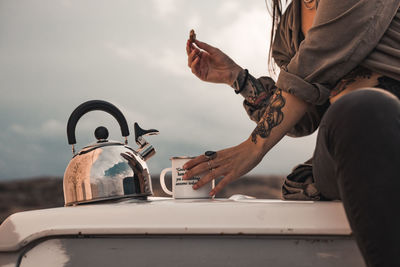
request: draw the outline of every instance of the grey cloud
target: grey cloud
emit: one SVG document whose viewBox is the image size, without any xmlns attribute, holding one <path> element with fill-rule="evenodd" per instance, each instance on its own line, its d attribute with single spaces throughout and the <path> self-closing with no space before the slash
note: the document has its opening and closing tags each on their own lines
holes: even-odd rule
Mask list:
<svg viewBox="0 0 400 267">
<path fill-rule="evenodd" d="M 187 67 L 185 45 L 188 32 L 192 26 L 197 28 L 199 38 L 218 46 L 258 75 L 266 72 L 266 48 L 267 38 L 265 2 L 260 0 L 188 1 L 179 0 L 171 1 L 160 0 L 156 1 L 106 1 L 102 0 L 64 1 L 45 0 L 29 1 L 3 0 L 0 4 L 0 122 L 2 128 L 0 135 L 0 178 L 26 177 L 45 174 L 50 175 L 61 175 L 71 157 L 71 152 L 66 140 L 65 129 L 68 117 L 76 106 L 90 99 L 103 99 L 115 104 L 124 112 L 132 129 L 136 120 L 145 128 L 157 128 L 162 133 L 148 138 L 158 151 L 155 157 L 149 161 L 150 170 L 155 174 L 168 165 L 170 156 L 180 155 L 198 155 L 209 149 L 220 149 L 238 144 L 247 138 L 255 125 L 248 119 L 242 107 L 241 98 L 235 95 L 230 87 L 202 82 L 193 76 Z M 312 151 L 312 138 L 307 140 L 285 141 L 268 155 L 256 171 L 260 173 L 285 173 L 296 163 L 306 159 Z M 117 123 L 108 115 L 101 112 L 93 112 L 83 117 L 77 128 L 78 148 L 94 141 L 93 132 L 98 125 L 106 125 L 113 140 L 122 140 Z M 132 135 L 129 139 L 131 146 L 136 147 Z"/>
</svg>

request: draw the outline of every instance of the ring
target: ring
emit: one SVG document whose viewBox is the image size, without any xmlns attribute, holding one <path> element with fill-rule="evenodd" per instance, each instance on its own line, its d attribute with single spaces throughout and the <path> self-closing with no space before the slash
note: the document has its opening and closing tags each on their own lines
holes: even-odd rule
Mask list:
<svg viewBox="0 0 400 267">
<path fill-rule="evenodd" d="M 211 162 L 211 160 L 208 160 L 207 162 L 208 164 L 209 170 L 210 172 L 213 168 Z"/>
<path fill-rule="evenodd" d="M 216 158 L 217 156 L 217 152 L 213 151 L 206 151 L 204 154 L 207 160 L 212 160 Z"/>
</svg>

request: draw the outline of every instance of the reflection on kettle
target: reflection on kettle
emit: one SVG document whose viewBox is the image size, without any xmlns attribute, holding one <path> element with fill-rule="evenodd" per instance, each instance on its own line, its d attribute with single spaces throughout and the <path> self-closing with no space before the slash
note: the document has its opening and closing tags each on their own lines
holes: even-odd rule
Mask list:
<svg viewBox="0 0 400 267">
<path fill-rule="evenodd" d="M 159 134 L 155 129 L 145 130 L 141 129 L 139 125 L 135 122 L 135 139 L 139 147 L 138 151 L 133 149 L 127 145 L 127 137 L 129 133 L 128 125 L 125 118 L 119 109 L 107 102 L 98 100 L 92 100 L 82 104 L 75 109 L 68 120 L 67 130 L 68 142 L 72 145 L 73 153 L 73 157 L 66 169 L 64 176 L 64 197 L 66 206 L 84 203 L 129 197 L 145 199 L 152 194 L 151 178 L 145 161 L 155 154 L 155 149 L 142 137 L 145 135 Z M 76 144 L 75 131 L 78 120 L 85 114 L 94 110 L 102 110 L 112 115 L 118 122 L 120 126 L 122 135 L 126 138 L 124 143 L 113 141 L 108 141 L 108 130 L 104 127 L 98 127 L 95 131 L 96 143 L 87 146 L 75 154 L 74 144 Z"/>
<path fill-rule="evenodd" d="M 137 162 L 133 154 L 128 152 L 126 153 L 122 153 L 121 156 L 125 158 L 128 162 L 130 167 L 134 170 L 134 176 L 126 177 L 123 180 L 123 185 L 124 193 L 127 194 L 140 194 L 140 192 L 145 192 L 149 190 L 147 187 L 150 186 L 146 183 L 147 179 L 144 176 L 142 167 L 139 162 Z"/>
</svg>

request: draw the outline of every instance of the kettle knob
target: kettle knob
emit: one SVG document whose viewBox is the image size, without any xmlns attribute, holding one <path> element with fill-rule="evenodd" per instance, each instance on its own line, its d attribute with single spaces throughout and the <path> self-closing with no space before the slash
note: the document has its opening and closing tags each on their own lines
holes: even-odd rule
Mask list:
<svg viewBox="0 0 400 267">
<path fill-rule="evenodd" d="M 100 141 L 101 140 L 106 140 L 108 138 L 109 134 L 109 133 L 106 127 L 102 126 L 101 126 L 97 128 L 96 129 L 94 133 L 96 139 Z"/>
</svg>

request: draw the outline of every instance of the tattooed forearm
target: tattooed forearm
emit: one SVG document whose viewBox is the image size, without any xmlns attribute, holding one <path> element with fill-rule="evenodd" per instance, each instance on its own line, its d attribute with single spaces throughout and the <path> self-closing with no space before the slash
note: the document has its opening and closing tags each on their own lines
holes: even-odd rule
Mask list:
<svg viewBox="0 0 400 267">
<path fill-rule="evenodd" d="M 271 98 L 264 115 L 259 122 L 257 126 L 254 130 L 251 135 L 252 142 L 257 143 L 257 136 L 260 136 L 262 138 L 267 138 L 270 134 L 272 129 L 277 126 L 283 121 L 284 115 L 282 110 L 285 105 L 286 101 L 282 94 L 282 89 L 277 89 L 274 94 Z"/>
</svg>

